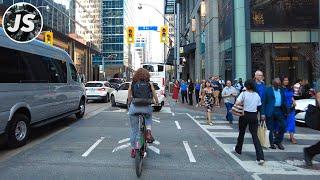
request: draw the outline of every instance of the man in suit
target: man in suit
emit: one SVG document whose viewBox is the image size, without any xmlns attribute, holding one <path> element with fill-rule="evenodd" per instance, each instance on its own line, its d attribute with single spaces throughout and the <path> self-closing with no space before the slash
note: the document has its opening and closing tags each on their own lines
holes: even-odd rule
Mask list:
<svg viewBox="0 0 320 180">
<path fill-rule="evenodd" d="M 264 101 L 261 107 L 261 118 L 262 120 L 266 120 L 267 127 L 270 131 L 269 137 L 270 143 L 270 148 L 272 149 L 276 149 L 276 145 L 279 149 L 283 150 L 285 149 L 282 143 L 286 129 L 285 119 L 286 109 L 286 103 L 284 93 L 282 88 L 281 87 L 281 82 L 280 78 L 275 78 L 273 81 L 273 85 L 270 87 L 266 88 L 264 96 Z M 276 122 L 279 126 L 278 133 L 275 134 L 275 126 Z"/>
</svg>

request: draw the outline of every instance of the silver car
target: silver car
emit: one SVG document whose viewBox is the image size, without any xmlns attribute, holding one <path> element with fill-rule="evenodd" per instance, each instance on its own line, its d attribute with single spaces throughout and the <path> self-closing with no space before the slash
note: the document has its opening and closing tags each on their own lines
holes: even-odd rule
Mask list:
<svg viewBox="0 0 320 180">
<path fill-rule="evenodd" d="M 37 40 L 24 44 L 15 43 L 6 37 L 2 28 L 0 28 L 0 97 L 0 134 L 4 136 L 9 147 L 13 148 L 23 146 L 26 142 L 30 133 L 30 126 L 38 126 L 75 114 L 77 118 L 83 118 L 85 111 L 85 103 L 86 101 L 85 88 L 79 77 L 71 59 L 65 51 L 49 45 Z"/>
</svg>

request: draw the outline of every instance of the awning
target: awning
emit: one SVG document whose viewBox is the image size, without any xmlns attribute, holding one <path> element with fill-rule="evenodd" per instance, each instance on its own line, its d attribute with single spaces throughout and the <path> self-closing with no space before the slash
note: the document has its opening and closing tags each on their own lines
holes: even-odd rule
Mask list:
<svg viewBox="0 0 320 180">
<path fill-rule="evenodd" d="M 174 56 L 174 51 L 175 53 L 174 48 L 170 48 L 167 56 L 166 63 L 164 64 L 169 65 L 174 65 L 174 59 L 175 61 Z"/>
<path fill-rule="evenodd" d="M 189 54 L 195 51 L 196 49 L 196 43 L 190 43 L 190 44 L 183 46 L 183 54 Z"/>
</svg>

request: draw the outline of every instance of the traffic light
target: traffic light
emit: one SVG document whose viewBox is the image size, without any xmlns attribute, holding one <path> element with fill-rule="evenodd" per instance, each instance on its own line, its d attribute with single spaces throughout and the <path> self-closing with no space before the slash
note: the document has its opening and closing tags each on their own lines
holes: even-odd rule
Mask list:
<svg viewBox="0 0 320 180">
<path fill-rule="evenodd" d="M 160 42 L 163 43 L 167 43 L 168 37 L 168 26 L 163 26 L 161 27 L 160 36 Z"/>
<path fill-rule="evenodd" d="M 134 41 L 135 38 L 134 35 L 134 27 L 130 26 L 127 28 L 127 40 L 128 44 L 134 44 L 135 39 Z"/>
<path fill-rule="evenodd" d="M 44 42 L 53 46 L 53 32 L 45 32 L 44 37 Z"/>
</svg>

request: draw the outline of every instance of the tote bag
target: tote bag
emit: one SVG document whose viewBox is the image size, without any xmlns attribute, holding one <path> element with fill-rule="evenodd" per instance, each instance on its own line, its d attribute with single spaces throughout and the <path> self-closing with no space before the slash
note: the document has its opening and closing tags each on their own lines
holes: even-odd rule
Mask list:
<svg viewBox="0 0 320 180">
<path fill-rule="evenodd" d="M 262 147 L 269 148 L 270 146 L 269 135 L 270 131 L 268 130 L 266 126 L 266 122 L 264 121 L 262 122 L 261 122 L 258 128 L 258 136 L 260 143 Z"/>
<path fill-rule="evenodd" d="M 306 110 L 305 121 L 307 126 L 313 129 L 318 130 L 320 131 L 320 109 L 317 107 L 313 105 L 309 105 L 307 111 Z"/>
</svg>

